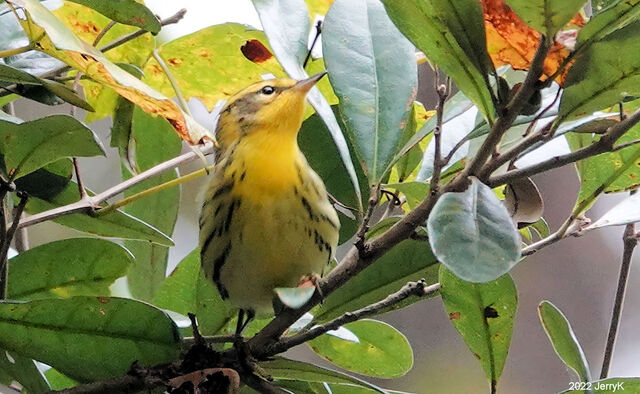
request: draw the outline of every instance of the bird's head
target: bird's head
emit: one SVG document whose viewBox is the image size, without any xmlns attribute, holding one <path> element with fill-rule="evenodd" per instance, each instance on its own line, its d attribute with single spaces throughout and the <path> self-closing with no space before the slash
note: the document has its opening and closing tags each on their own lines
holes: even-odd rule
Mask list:
<svg viewBox="0 0 640 394">
<path fill-rule="evenodd" d="M 255 83 L 240 91 L 230 98 L 221 112 L 216 132 L 216 136 L 222 150 L 229 146 L 242 137 L 259 133 L 287 133 L 295 137 L 302 123 L 307 93 L 326 73 L 322 72 L 303 80 L 297 80 L 285 78 L 266 80 Z"/>
</svg>

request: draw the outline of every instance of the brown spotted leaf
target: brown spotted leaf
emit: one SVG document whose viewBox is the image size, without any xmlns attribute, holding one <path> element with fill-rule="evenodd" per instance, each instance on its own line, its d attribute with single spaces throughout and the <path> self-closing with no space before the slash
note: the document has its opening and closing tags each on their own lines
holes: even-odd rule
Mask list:
<svg viewBox="0 0 640 394">
<path fill-rule="evenodd" d="M 143 110 L 148 113 L 166 118 L 182 138 L 190 143 L 195 144 L 199 142 L 204 138 L 213 138 L 206 130 L 182 112 L 178 106 L 164 95 L 156 91 L 110 61 L 105 55 L 76 36 L 52 13 L 44 7 L 36 0 L 10 0 L 14 5 L 25 8 L 28 12 L 33 23 L 27 28 L 27 22 L 23 22 L 31 40 L 36 42 L 38 49 L 64 62 L 73 68 L 84 73 L 96 82 L 113 89 L 120 95 L 139 106 Z"/>
<path fill-rule="evenodd" d="M 272 74 L 280 78 L 286 75 L 269 49 L 265 35 L 261 31 L 253 30 L 243 24 L 228 23 L 208 27 L 164 44 L 157 50 L 176 79 L 181 90 L 186 99 L 197 98 L 211 111 L 219 100 L 225 100 L 241 89 L 254 82 L 261 80 L 263 75 Z M 169 97 L 175 96 L 172 86 L 156 60 L 152 58 L 145 64 L 143 81 Z"/>
<path fill-rule="evenodd" d="M 490 56 L 496 67 L 508 65 L 517 70 L 528 70 L 540 40 L 541 34 L 529 26 L 509 8 L 503 0 L 483 0 L 485 25 L 487 38 L 487 45 Z M 552 47 L 544 63 L 543 70 L 543 79 L 554 74 L 570 52 L 569 44 L 571 36 L 575 37 L 577 33 L 576 27 L 582 27 L 585 23 L 584 19 L 578 14 L 568 24 L 569 30 L 560 33 L 556 38 L 556 42 Z M 556 79 L 560 84 L 565 79 L 563 74 Z"/>
<path fill-rule="evenodd" d="M 494 281 L 483 283 L 472 283 L 461 280 L 441 264 L 439 276 L 441 287 L 441 296 L 446 310 L 452 323 L 472 352 L 480 362 L 491 385 L 495 387 L 503 369 L 508 353 L 517 305 L 517 294 L 514 282 L 508 274 L 501 277 Z"/>
</svg>

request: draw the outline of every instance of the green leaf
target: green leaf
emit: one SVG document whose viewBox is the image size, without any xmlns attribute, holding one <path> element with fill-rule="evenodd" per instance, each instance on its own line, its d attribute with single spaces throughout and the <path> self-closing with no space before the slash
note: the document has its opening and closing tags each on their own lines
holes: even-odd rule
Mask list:
<svg viewBox="0 0 640 394">
<path fill-rule="evenodd" d="M 26 251 L 10 259 L 9 264 L 8 296 L 12 299 L 28 299 L 66 297 L 81 295 L 98 295 L 105 296 L 110 294 L 109 287 L 116 279 L 125 275 L 133 260 L 131 254 L 124 248 L 116 244 L 105 240 L 92 238 L 73 238 L 41 245 Z"/>
<path fill-rule="evenodd" d="M 175 78 L 186 100 L 197 97 L 210 112 L 219 100 L 226 100 L 241 89 L 261 79 L 263 74 L 272 74 L 279 78 L 284 76 L 283 70 L 271 53 L 264 33 L 244 25 L 233 23 L 227 23 L 208 27 L 166 43 L 158 48 L 159 55 L 165 60 L 170 71 Z M 151 58 L 143 67 L 144 75 L 143 81 L 169 97 L 175 97 L 175 92 L 166 76 L 155 59 Z"/>
<path fill-rule="evenodd" d="M 292 78 L 303 79 L 308 76 L 303 67 L 303 62 L 306 55 L 310 23 L 307 7 L 302 0 L 254 0 L 253 2 L 259 16 L 266 35 L 272 47 L 276 57 L 284 69 Z M 357 207 L 360 208 L 360 202 L 361 193 L 356 170 L 353 164 L 348 145 L 338 122 L 327 100 L 316 87 L 311 89 L 308 95 L 308 101 L 325 123 L 355 191 L 358 203 Z"/>
<path fill-rule="evenodd" d="M 588 363 L 580 345 L 567 319 L 557 307 L 548 301 L 542 301 L 538 307 L 539 316 L 544 329 L 556 353 L 566 365 L 575 371 L 581 381 L 586 382 L 591 381 Z"/>
<path fill-rule="evenodd" d="M 422 158 L 423 152 L 419 144 L 416 144 L 399 158 L 395 166 L 397 173 L 398 182 L 402 182 L 410 176 L 419 164 Z M 404 147 L 407 143 L 416 133 L 418 125 L 416 119 L 419 111 L 423 117 L 427 115 L 423 105 L 415 101 L 407 118 L 407 123 L 403 131 L 403 135 L 399 144 Z"/>
<path fill-rule="evenodd" d="M 336 0 L 326 15 L 323 36 L 323 50 L 325 63 L 334 89 L 340 100 L 340 113 L 359 159 L 371 184 L 379 182 L 388 171 L 392 160 L 399 149 L 407 115 L 412 105 L 417 86 L 417 69 L 413 46 L 406 40 L 389 19 L 382 5 L 376 0 Z"/>
<path fill-rule="evenodd" d="M 41 85 L 41 79 L 21 70 L 5 65 L 0 63 L 0 81 L 8 82 L 12 84 Z"/>
<path fill-rule="evenodd" d="M 507 5 L 528 25 L 542 33 L 547 37 L 552 37 L 570 21 L 580 10 L 587 0 L 510 0 L 506 0 Z"/>
<path fill-rule="evenodd" d="M 490 188 L 474 178 L 466 191 L 459 193 L 445 193 L 436 203 L 427 221 L 429 240 L 433 251 L 438 260 L 462 279 L 472 282 L 487 282 L 498 278 L 506 273 L 519 261 L 521 243 L 519 234 L 506 208 Z"/>
<path fill-rule="evenodd" d="M 615 377 L 606 379 L 593 381 L 589 383 L 586 383 L 586 386 L 581 386 L 580 383 L 572 383 L 577 387 L 591 387 L 593 392 L 597 394 L 609 394 L 620 393 L 626 391 L 631 393 L 636 392 L 640 392 L 640 378 L 634 377 Z M 570 390 L 562 391 L 561 394 L 582 394 L 586 391 L 582 389 L 578 390 Z"/>
<path fill-rule="evenodd" d="M 194 313 L 198 319 L 198 327 L 203 335 L 214 335 L 224 328 L 236 314 L 236 310 L 232 308 L 220 298 L 219 294 L 210 281 L 206 279 L 200 268 L 200 251 L 197 247 L 183 259 L 166 279 L 156 293 L 151 303 L 161 308 L 171 310 L 184 315 Z"/>
<path fill-rule="evenodd" d="M 340 153 L 332 140 L 326 125 L 318 115 L 313 115 L 304 121 L 298 136 L 298 143 L 313 170 L 317 172 L 323 181 L 329 193 L 344 205 L 357 209 L 360 205 L 357 193 L 352 183 L 348 172 L 340 158 Z M 339 211 L 340 227 L 340 235 L 339 244 L 344 243 L 356 233 L 358 222 Z M 362 171 L 357 171 L 361 189 L 367 190 L 367 181 Z"/>
<path fill-rule="evenodd" d="M 517 306 L 517 294 L 515 285 L 509 275 L 505 275 L 493 281 L 479 284 L 467 282 L 460 279 L 442 265 L 440 272 L 441 296 L 446 310 L 452 323 L 472 352 L 480 362 L 492 387 L 496 386 L 505 364 L 509 348 Z"/>
<path fill-rule="evenodd" d="M 163 233 L 140 220 L 121 211 L 117 210 L 113 212 L 95 217 L 85 213 L 77 213 L 56 218 L 51 221 L 85 232 L 101 236 L 128 239 L 144 240 L 163 245 L 172 246 L 173 242 Z M 39 213 L 70 204 L 81 200 L 76 182 L 70 182 L 63 190 L 53 198 L 47 200 L 36 198 L 30 198 L 25 209 L 30 214 Z M 89 190 L 88 194 L 93 195 Z"/>
<path fill-rule="evenodd" d="M 375 392 L 384 392 L 383 390 L 367 382 L 349 375 L 318 366 L 299 361 L 291 360 L 285 358 L 277 357 L 270 361 L 259 362 L 259 365 L 267 374 L 275 379 L 278 383 L 299 381 L 317 383 L 323 383 L 343 385 L 352 385 L 361 388 L 368 388 Z"/>
<path fill-rule="evenodd" d="M 578 173 L 580 180 L 580 189 L 574 210 L 575 215 L 588 210 L 602 193 L 611 193 L 620 192 L 632 189 L 640 184 L 640 146 L 631 146 L 614 152 L 605 153 L 577 162 Z M 585 143 L 591 143 L 592 136 L 576 135 L 566 135 L 573 151 Z M 634 126 L 618 140 L 617 144 L 623 144 L 640 138 L 640 126 Z"/>
<path fill-rule="evenodd" d="M 150 116 L 136 106 L 133 113 L 131 134 L 132 148 L 135 153 L 132 164 L 137 172 L 144 171 L 154 166 L 179 155 L 181 150 L 181 141 L 169 123 L 163 118 Z M 169 250 L 166 246 L 136 241 L 125 241 L 125 245 L 136 257 L 133 265 L 128 275 L 128 288 L 136 299 L 150 301 L 166 276 L 166 269 Z M 126 206 L 124 211 L 152 226 L 167 235 L 172 235 L 180 204 L 180 187 L 172 187 L 154 193 L 139 199 Z M 130 196 L 176 178 L 177 171 L 172 170 L 141 183 L 126 191 L 124 196 Z M 130 175 L 125 168 L 123 178 L 127 179 Z"/>
<path fill-rule="evenodd" d="M 43 86 L 48 90 L 66 102 L 72 105 L 87 110 L 85 111 L 93 112 L 95 111 L 93 107 L 79 96 L 72 89 L 65 85 L 61 83 L 54 81 L 46 80 L 42 80 Z"/>
<path fill-rule="evenodd" d="M 45 376 L 47 380 L 51 386 L 51 389 L 56 390 L 61 390 L 69 388 L 74 387 L 79 383 L 62 374 L 58 371 L 52 368 L 45 372 Z"/>
<path fill-rule="evenodd" d="M 28 392 L 37 394 L 42 393 L 49 392 L 51 388 L 34 362 L 31 358 L 24 357 L 17 354 L 0 349 L 0 373 L 4 373 L 24 387 Z"/>
<path fill-rule="evenodd" d="M 640 22 L 636 22 L 616 31 L 588 47 L 570 68 L 564 85 L 565 89 L 561 98 L 558 122 L 606 108 L 619 102 L 627 96 L 640 95 L 640 41 L 636 39 L 640 33 Z"/>
<path fill-rule="evenodd" d="M 44 199 L 51 199 L 61 192 L 69 184 L 73 170 L 73 165 L 71 159 L 63 159 L 51 163 L 25 176 L 18 179 L 14 182 L 16 186 L 17 190 L 23 191 L 33 197 Z"/>
<path fill-rule="evenodd" d="M 462 92 L 473 101 L 487 118 L 494 119 L 494 110 L 487 75 L 493 68 L 487 52 L 482 5 L 477 0 L 383 0 L 389 16 L 407 38 L 423 52 L 431 62 L 444 70 L 451 78 Z"/>
<path fill-rule="evenodd" d="M 161 24 L 151 10 L 135 0 L 112 0 L 108 1 L 98 0 L 69 0 L 86 6 L 95 10 L 114 21 L 124 24 L 139 27 L 154 34 L 158 34 L 161 28 Z"/>
<path fill-rule="evenodd" d="M 136 360 L 140 366 L 149 366 L 175 361 L 180 353 L 180 337 L 176 326 L 165 313 L 144 303 L 127 299 L 78 296 L 68 299 L 49 299 L 18 303 L 7 301 L 0 303 L 0 346 L 12 352 L 35 359 L 50 365 L 71 378 L 82 382 L 96 380 L 125 374 Z"/>
<path fill-rule="evenodd" d="M 116 106 L 113 115 L 113 124 L 111 130 L 110 146 L 112 147 L 119 148 L 121 156 L 123 156 L 129 152 L 127 152 L 129 145 L 132 128 L 132 122 L 135 105 L 129 101 L 121 97 L 118 97 Z"/>
<path fill-rule="evenodd" d="M 576 49 L 582 49 L 599 40 L 618 29 L 627 25 L 637 20 L 640 15 L 640 0 L 629 0 L 625 1 L 615 0 L 610 5 L 596 13 L 580 31 L 577 38 Z"/>
<path fill-rule="evenodd" d="M 353 311 L 384 299 L 390 294 L 398 290 L 408 282 L 423 279 L 429 284 L 437 283 L 438 263 L 426 241 L 405 240 L 394 247 L 361 272 L 328 296 L 315 312 L 315 321 L 325 322 L 341 315 L 346 312 Z M 399 218 L 388 218 L 370 230 L 367 237 L 374 238 L 390 228 Z M 401 308 L 423 299 L 418 297 L 411 297 L 402 302 L 397 304 L 390 310 Z"/>
<path fill-rule="evenodd" d="M 368 376 L 387 378 L 393 378 L 402 376 L 410 370 L 413 364 L 413 354 L 410 344 L 404 335 L 388 324 L 374 320 L 366 319 L 344 325 L 360 339 L 358 343 L 347 341 L 325 334 L 308 342 L 308 344 L 315 352 L 328 361 L 344 369 Z"/>
<path fill-rule="evenodd" d="M 15 179 L 28 174 L 52 162 L 62 158 L 71 156 L 82 157 L 105 155 L 104 148 L 95 134 L 86 126 L 72 117 L 65 115 L 54 115 L 19 124 L 0 120 L 0 149 L 3 154 L 8 173 Z"/>
</svg>

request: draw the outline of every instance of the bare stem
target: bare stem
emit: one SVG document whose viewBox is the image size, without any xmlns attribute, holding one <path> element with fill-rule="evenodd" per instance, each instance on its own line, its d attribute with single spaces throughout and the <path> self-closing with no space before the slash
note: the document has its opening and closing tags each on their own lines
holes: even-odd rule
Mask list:
<svg viewBox="0 0 640 394">
<path fill-rule="evenodd" d="M 450 90 L 446 87 L 450 84 L 448 79 L 447 84 L 436 86 L 436 91 L 439 98 L 436 110 L 436 126 L 433 131 L 434 141 L 434 148 L 433 171 L 431 176 L 430 187 L 432 194 L 436 194 L 439 192 L 441 171 L 446 162 L 442 159 L 441 148 L 441 136 L 444 113 L 444 106 Z"/>
<path fill-rule="evenodd" d="M 24 53 L 32 49 L 31 45 L 25 45 L 27 46 L 0 51 L 0 58 L 4 58 L 12 56 L 19 54 Z"/>
<path fill-rule="evenodd" d="M 602 367 L 600 375 L 600 379 L 605 379 L 608 375 L 613 354 L 623 306 L 627 283 L 631 266 L 633 253 L 638 241 L 638 236 L 635 231 L 635 223 L 630 223 L 625 228 L 623 239 L 624 247 L 618 282 L 610 324 L 606 343 Z M 631 194 L 635 194 L 634 190 Z"/>
<path fill-rule="evenodd" d="M 369 206 L 364 216 L 361 224 L 358 229 L 356 233 L 356 240 L 354 244 L 360 255 L 364 256 L 367 253 L 365 244 L 366 234 L 369 229 L 369 224 L 372 215 L 379 201 L 379 197 L 380 191 L 379 187 L 372 186 L 370 191 Z"/>
<path fill-rule="evenodd" d="M 88 196 L 74 203 L 59 207 L 37 214 L 30 216 L 19 224 L 19 228 L 24 228 L 39 223 L 74 213 L 81 212 L 85 212 L 91 210 L 107 200 L 134 186 L 166 171 L 193 160 L 199 157 L 194 151 L 192 151 L 155 166 L 94 196 Z M 203 154 L 207 155 L 213 152 L 213 143 L 208 143 L 199 148 Z"/>
<path fill-rule="evenodd" d="M 174 77 L 169 68 L 164 60 L 160 55 L 157 49 L 152 50 L 152 55 L 156 61 L 157 61 L 164 73 L 167 77 L 177 97 L 180 104 L 181 109 L 190 116 L 192 116 L 187 102 L 184 97 L 180 88 L 178 82 Z"/>
<path fill-rule="evenodd" d="M 290 348 L 301 344 L 311 340 L 329 331 L 334 330 L 346 324 L 374 315 L 395 305 L 412 296 L 423 297 L 430 296 L 439 291 L 440 287 L 439 282 L 428 286 L 423 280 L 416 282 L 409 282 L 398 291 L 389 295 L 385 299 L 353 312 L 348 312 L 336 318 L 325 324 L 316 326 L 311 329 L 292 336 L 286 337 L 281 340 L 269 348 L 266 353 L 271 355 L 283 352 Z"/>
<path fill-rule="evenodd" d="M 640 110 L 637 110 L 624 120 L 608 128 L 601 138 L 590 145 L 567 154 L 553 157 L 550 159 L 534 165 L 520 169 L 512 170 L 500 175 L 493 176 L 488 179 L 488 185 L 492 187 L 498 186 L 520 178 L 527 177 L 556 168 L 579 161 L 580 160 L 603 153 L 612 151 L 616 148 L 613 144 L 632 127 L 640 122 Z"/>
</svg>

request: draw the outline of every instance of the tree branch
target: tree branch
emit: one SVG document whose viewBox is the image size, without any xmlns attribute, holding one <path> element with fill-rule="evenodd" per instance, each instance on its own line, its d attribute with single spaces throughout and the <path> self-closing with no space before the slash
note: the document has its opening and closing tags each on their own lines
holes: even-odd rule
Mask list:
<svg viewBox="0 0 640 394">
<path fill-rule="evenodd" d="M 432 295 L 441 289 L 439 282 L 429 286 L 423 280 L 416 282 L 409 282 L 398 291 L 389 295 L 384 299 L 380 301 L 353 312 L 348 312 L 336 318 L 325 324 L 316 326 L 311 329 L 289 337 L 284 338 L 269 347 L 266 351 L 267 355 L 273 355 L 284 352 L 290 348 L 301 344 L 311 340 L 331 330 L 335 330 L 344 325 L 376 314 L 412 296 L 423 297 Z"/>
<path fill-rule="evenodd" d="M 20 201 L 15 209 L 12 225 L 11 225 L 6 233 L 2 234 L 3 238 L 0 250 L 0 299 L 6 300 L 8 280 L 7 257 L 10 246 L 11 243 L 17 230 L 18 224 L 29 197 L 25 194 L 19 193 L 20 197 Z M 3 216 L 2 221 L 6 220 Z"/>
<path fill-rule="evenodd" d="M 600 379 L 605 379 L 608 375 L 617 336 L 618 329 L 623 306 L 627 282 L 631 266 L 633 253 L 638 241 L 638 235 L 635 231 L 635 223 L 629 223 L 625 228 L 623 239 L 624 247 L 622 261 L 620 269 L 618 282 L 608 334 L 605 349 L 600 377 Z M 631 192 L 632 196 L 635 191 Z"/>
<path fill-rule="evenodd" d="M 635 125 L 640 122 L 640 110 L 636 110 L 634 113 L 624 120 L 610 127 L 600 139 L 590 145 L 567 154 L 553 157 L 550 159 L 528 167 L 509 171 L 503 174 L 490 177 L 487 182 L 490 187 L 495 187 L 512 181 L 516 179 L 527 177 L 556 168 L 564 166 L 595 155 L 612 151 L 616 149 L 614 145 L 616 141 Z"/>
<path fill-rule="evenodd" d="M 553 42 L 542 35 L 541 40 L 524 81 L 512 99 L 500 115 L 486 138 L 477 153 L 464 170 L 464 176 L 480 174 L 480 170 L 485 164 L 487 160 L 498 145 L 506 132 L 511 126 L 518 115 L 534 92 L 538 87 L 538 81 L 542 74 L 544 61 Z"/>
<path fill-rule="evenodd" d="M 444 113 L 444 106 L 449 93 L 448 85 L 450 80 L 448 78 L 447 85 L 443 84 L 435 87 L 439 100 L 436 109 L 436 126 L 433 131 L 434 145 L 434 150 L 433 169 L 431 177 L 430 186 L 431 193 L 438 193 L 440 186 L 440 180 L 442 168 L 446 164 L 442 157 L 441 148 L 441 137 Z"/>
<path fill-rule="evenodd" d="M 39 223 L 57 218 L 62 216 L 80 212 L 92 210 L 100 204 L 122 192 L 134 186 L 166 171 L 198 158 L 198 155 L 192 151 L 157 165 L 94 196 L 87 196 L 79 201 L 30 216 L 20 223 L 18 228 L 24 228 Z M 201 149 L 202 154 L 207 155 L 213 153 L 213 143 L 208 143 L 194 148 Z"/>
</svg>

